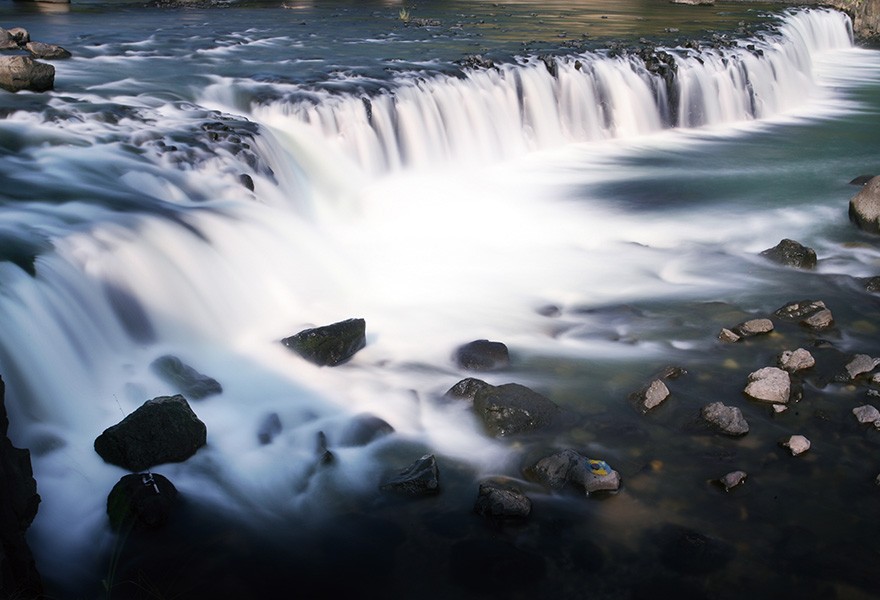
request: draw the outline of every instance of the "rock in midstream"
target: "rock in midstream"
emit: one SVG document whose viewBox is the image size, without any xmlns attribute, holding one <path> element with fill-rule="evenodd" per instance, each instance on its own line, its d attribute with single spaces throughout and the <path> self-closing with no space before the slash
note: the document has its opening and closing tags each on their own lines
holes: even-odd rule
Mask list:
<svg viewBox="0 0 880 600">
<path fill-rule="evenodd" d="M 792 435 L 781 443 L 782 446 L 788 448 L 793 457 L 799 455 L 807 451 L 811 446 L 810 442 L 804 435 Z"/>
<path fill-rule="evenodd" d="M 854 408 L 852 411 L 860 424 L 872 424 L 876 427 L 880 428 L 880 411 L 872 405 L 865 405 Z"/>
<path fill-rule="evenodd" d="M 766 367 L 749 374 L 748 383 L 744 391 L 752 399 L 765 402 L 785 404 L 789 401 L 791 389 L 791 382 L 789 373 L 776 367 Z"/>
<path fill-rule="evenodd" d="M 741 436 L 747 434 L 749 430 L 749 426 L 742 413 L 739 408 L 725 405 L 719 401 L 705 406 L 701 409 L 701 414 L 704 419 L 725 434 L 733 436 Z"/>
<path fill-rule="evenodd" d="M 524 518 L 530 514 L 532 505 L 530 500 L 520 490 L 491 481 L 480 482 L 478 495 L 474 508 L 475 512 L 479 515 L 496 518 Z"/>
<path fill-rule="evenodd" d="M 747 473 L 740 470 L 736 470 L 725 475 L 718 482 L 725 488 L 725 492 L 731 489 L 744 483 L 747 477 Z"/>
<path fill-rule="evenodd" d="M 781 368 L 790 373 L 794 373 L 815 366 L 815 360 L 811 353 L 803 348 L 799 348 L 793 351 L 783 351 L 779 356 L 777 360 L 777 365 Z"/>
</svg>

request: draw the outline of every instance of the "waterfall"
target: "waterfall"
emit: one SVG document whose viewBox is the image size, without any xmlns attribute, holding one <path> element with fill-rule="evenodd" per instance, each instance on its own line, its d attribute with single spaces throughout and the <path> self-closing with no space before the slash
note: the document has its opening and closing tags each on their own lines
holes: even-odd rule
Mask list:
<svg viewBox="0 0 880 600">
<path fill-rule="evenodd" d="M 529 57 L 488 68 L 464 69 L 460 77 L 449 75 L 399 77 L 389 89 L 373 94 L 344 93 L 316 90 L 295 101 L 280 101 L 250 106 L 252 119 L 296 136 L 325 140 L 325 150 L 373 175 L 406 167 L 420 168 L 443 163 L 494 161 L 568 143 L 628 138 L 654 133 L 665 128 L 715 126 L 775 116 L 798 106 L 814 92 L 813 54 L 852 45 L 851 23 L 844 13 L 821 9 L 788 13 L 776 31 L 753 38 L 707 48 L 657 48 L 650 57 L 643 52 L 614 57 L 605 51 L 554 57 Z M 213 89 L 207 96 L 220 98 L 229 91 Z"/>
</svg>

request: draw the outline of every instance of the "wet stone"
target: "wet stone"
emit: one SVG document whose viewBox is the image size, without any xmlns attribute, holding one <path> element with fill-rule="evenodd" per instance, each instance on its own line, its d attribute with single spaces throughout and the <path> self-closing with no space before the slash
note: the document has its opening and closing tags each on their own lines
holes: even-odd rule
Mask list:
<svg viewBox="0 0 880 600">
<path fill-rule="evenodd" d="M 569 484 L 574 484 L 584 489 L 586 495 L 602 491 L 616 491 L 620 486 L 621 479 L 619 473 L 610 467 L 605 461 L 588 458 L 571 449 L 566 449 L 541 459 L 533 466 L 526 470 L 526 474 L 540 482 L 554 489 L 560 489 Z"/>
<path fill-rule="evenodd" d="M 790 239 L 783 239 L 777 246 L 763 251 L 761 255 L 773 261 L 783 265 L 804 269 L 811 269 L 815 267 L 817 262 L 817 256 L 814 250 Z"/>
<path fill-rule="evenodd" d="M 747 477 L 747 473 L 740 470 L 736 470 L 725 475 L 718 481 L 725 489 L 727 491 L 744 483 Z"/>
<path fill-rule="evenodd" d="M 525 386 L 513 383 L 496 386 L 481 387 L 474 396 L 474 410 L 481 419 L 489 433 L 497 437 L 501 437 L 538 430 L 550 425 L 560 410 L 558 406 L 549 399 Z"/>
<path fill-rule="evenodd" d="M 823 301 L 819 300 L 803 300 L 801 301 L 791 302 L 776 310 L 773 315 L 791 321 L 799 321 L 822 310 L 827 308 Z"/>
<path fill-rule="evenodd" d="M 736 342 L 740 340 L 740 336 L 731 330 L 726 328 L 722 328 L 718 336 L 718 339 L 723 342 L 730 343 Z"/>
<path fill-rule="evenodd" d="M 812 329 L 824 329 L 834 324 L 833 316 L 830 310 L 826 308 L 819 311 L 803 319 L 800 324 Z"/>
<path fill-rule="evenodd" d="M 531 513 L 531 500 L 517 489 L 509 488 L 497 483 L 489 481 L 480 484 L 478 495 L 474 508 L 475 512 L 482 516 L 497 518 L 525 518 Z"/>
<path fill-rule="evenodd" d="M 669 397 L 670 393 L 664 382 L 656 378 L 645 388 L 634 394 L 635 399 L 642 412 L 646 412 L 658 406 Z"/>
<path fill-rule="evenodd" d="M 160 528 L 167 522 L 178 500 L 178 493 L 174 485 L 165 477 L 157 473 L 145 472 L 147 473 L 130 474 L 123 476 L 110 492 L 107 501 L 107 512 L 111 527 L 115 531 L 125 528 L 140 530 L 151 530 Z"/>
<path fill-rule="evenodd" d="M 790 373 L 794 373 L 815 366 L 815 359 L 808 351 L 802 348 L 799 348 L 793 351 L 785 351 L 780 354 L 777 361 L 779 367 Z"/>
<path fill-rule="evenodd" d="M 749 337 L 757 335 L 766 334 L 772 332 L 774 328 L 772 321 L 770 319 L 762 318 L 745 321 L 734 328 L 735 333 L 742 337 Z"/>
<path fill-rule="evenodd" d="M 862 354 L 857 354 L 845 366 L 846 371 L 850 378 L 851 379 L 855 379 L 860 375 L 868 373 L 874 369 L 880 361 L 868 355 Z"/>
<path fill-rule="evenodd" d="M 793 435 L 781 443 L 782 447 L 788 448 L 792 455 L 795 456 L 799 455 L 807 451 L 811 445 L 810 441 L 805 436 L 799 435 Z"/>
<path fill-rule="evenodd" d="M 423 456 L 388 480 L 380 486 L 380 490 L 392 492 L 408 496 L 416 496 L 433 495 L 439 493 L 439 472 L 434 455 L 427 454 Z"/>
<path fill-rule="evenodd" d="M 749 426 L 740 409 L 736 407 L 727 406 L 719 401 L 710 404 L 701 408 L 701 414 L 704 420 L 717 428 L 722 433 L 733 436 L 739 436 L 747 434 L 749 430 Z"/>
<path fill-rule="evenodd" d="M 456 364 L 463 369 L 486 371 L 506 368 L 509 364 L 509 352 L 507 346 L 502 343 L 483 339 L 471 342 L 457 348 L 454 357 Z"/>
<path fill-rule="evenodd" d="M 859 423 L 866 424 L 870 423 L 880 427 L 880 411 L 872 405 L 865 405 L 854 408 L 852 411 Z"/>
<path fill-rule="evenodd" d="M 283 344 L 310 362 L 320 366 L 336 366 L 346 362 L 356 353 L 366 346 L 365 319 L 355 318 L 319 327 L 304 330 L 281 340 Z"/>
<path fill-rule="evenodd" d="M 752 399 L 764 402 L 777 403 L 788 403 L 791 390 L 791 383 L 789 373 L 776 367 L 766 367 L 749 374 L 749 382 L 744 391 Z"/>
</svg>

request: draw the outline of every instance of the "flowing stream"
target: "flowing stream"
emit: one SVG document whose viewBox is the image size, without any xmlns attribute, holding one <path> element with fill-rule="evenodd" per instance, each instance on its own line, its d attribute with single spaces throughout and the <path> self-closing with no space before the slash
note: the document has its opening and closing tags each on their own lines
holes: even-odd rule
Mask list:
<svg viewBox="0 0 880 600">
<path fill-rule="evenodd" d="M 28 537 L 53 597 L 147 597 L 227 593 L 258 598 L 283 585 L 298 586 L 305 598 L 361 590 L 367 597 L 463 595 L 497 593 L 575 596 L 588 584 L 596 597 L 636 597 L 654 588 L 696 597 L 735 597 L 734 581 L 755 590 L 877 594 L 877 578 L 843 561 L 861 555 L 876 532 L 876 503 L 877 441 L 847 414 L 862 398 L 852 388 L 806 384 L 802 408 L 781 419 L 741 397 L 745 377 L 789 346 L 815 342 L 792 328 L 765 342 L 722 348 L 717 331 L 807 296 L 825 300 L 839 325 L 825 336 L 842 352 L 876 352 L 877 302 L 859 280 L 880 273 L 877 243 L 848 222 L 849 179 L 878 169 L 880 53 L 853 46 L 848 17 L 827 9 L 774 10 L 743 5 L 704 7 L 672 7 L 509 3 L 469 10 L 466 3 L 425 3 L 412 17 L 440 19 L 437 24 L 404 23 L 397 3 L 270 3 L 170 10 L 94 2 L 48 15 L 4 6 L 0 26 L 26 25 L 34 39 L 63 44 L 75 57 L 58 63 L 54 93 L 0 95 L 0 363 L 14 444 L 31 450 L 42 503 Z M 106 494 L 126 471 L 103 462 L 92 446 L 97 435 L 151 398 L 180 392 L 149 366 L 168 353 L 221 382 L 223 393 L 189 403 L 208 427 L 208 444 L 185 462 L 156 466 L 186 498 L 182 517 L 154 536 L 123 538 L 109 531 Z M 492 475 L 520 479 L 526 461 L 565 446 L 608 460 L 624 477 L 622 492 L 600 500 L 530 488 L 536 512 L 529 524 L 495 530 L 470 513 L 478 480 Z M 490 438 L 467 406 L 441 401 L 445 390 L 474 374 L 494 384 L 517 382 L 539 390 L 571 414 L 571 427 L 524 439 Z M 367 320 L 367 346 L 342 367 L 316 368 L 279 343 L 294 332 L 351 317 Z M 443 492 L 434 499 L 396 503 L 377 491 L 382 478 L 428 452 L 438 456 Z M 704 551 L 713 567 L 691 572 L 666 563 L 656 530 L 669 523 L 694 528 L 728 545 Z M 754 430 L 740 441 L 693 431 L 700 405 L 716 400 L 741 405 Z M 476 339 L 500 340 L 510 347 L 512 366 L 501 372 L 469 374 L 450 359 L 457 346 Z M 667 363 L 690 371 L 658 414 L 638 415 L 626 398 Z M 816 249 L 820 263 L 812 272 L 783 267 L 757 255 L 787 237 Z M 367 414 L 384 419 L 395 433 L 367 443 L 349 445 L 345 434 Z M 786 457 L 775 444 L 783 434 L 816 429 L 813 452 L 805 459 Z M 753 477 L 736 498 L 706 484 L 736 467 Z M 315 439 L 322 431 L 335 460 L 326 468 L 315 462 Z M 272 412 L 283 427 L 269 445 L 256 432 Z"/>
</svg>

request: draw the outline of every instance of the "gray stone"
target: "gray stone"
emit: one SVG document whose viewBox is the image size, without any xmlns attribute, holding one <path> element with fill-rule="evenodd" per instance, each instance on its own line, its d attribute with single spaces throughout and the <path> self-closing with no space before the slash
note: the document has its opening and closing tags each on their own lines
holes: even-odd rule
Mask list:
<svg viewBox="0 0 880 600">
<path fill-rule="evenodd" d="M 559 489 L 571 483 L 583 488 L 587 495 L 602 491 L 615 491 L 619 488 L 621 479 L 619 473 L 610 467 L 605 461 L 588 458 L 571 449 L 566 449 L 542 459 L 525 472 L 543 484 L 555 489 Z"/>
<path fill-rule="evenodd" d="M 727 491 L 743 483 L 747 477 L 747 473 L 741 470 L 737 470 L 726 474 L 719 481 L 726 491 Z"/>
<path fill-rule="evenodd" d="M 38 42 L 29 42 L 24 45 L 26 49 L 34 58 L 51 60 L 60 59 L 66 59 L 71 57 L 71 53 L 65 49 L 57 45 Z"/>
<path fill-rule="evenodd" d="M 824 329 L 833 325 L 834 320 L 831 311 L 827 308 L 819 311 L 807 317 L 801 321 L 801 324 L 812 329 Z"/>
<path fill-rule="evenodd" d="M 531 473 L 535 475 L 538 480 L 550 487 L 556 489 L 562 488 L 569 481 L 568 476 L 573 465 L 578 461 L 585 458 L 570 448 L 541 459 L 530 469 Z"/>
<path fill-rule="evenodd" d="M 741 337 L 731 330 L 726 328 L 722 328 L 718 336 L 718 339 L 723 342 L 731 343 L 739 341 Z"/>
<path fill-rule="evenodd" d="M 805 269 L 811 269 L 815 267 L 817 262 L 817 256 L 814 250 L 790 239 L 783 239 L 777 246 L 763 251 L 759 254 L 769 259 L 782 265 Z"/>
<path fill-rule="evenodd" d="M 788 448 L 793 457 L 799 455 L 807 451 L 811 445 L 809 440 L 805 437 L 801 435 L 793 435 L 781 443 L 782 446 Z"/>
<path fill-rule="evenodd" d="M 827 308 L 824 302 L 820 300 L 803 300 L 801 301 L 791 302 L 776 310 L 773 315 L 794 322 L 799 321 L 823 309 Z"/>
<path fill-rule="evenodd" d="M 95 441 L 94 446 L 97 453 L 107 462 L 132 471 L 143 471 L 155 465 L 170 462 L 181 462 L 192 456 L 199 448 L 205 445 L 207 432 L 205 424 L 196 416 L 183 396 L 178 395 L 171 397 L 159 397 L 148 401 L 117 424 L 106 429 Z"/>
<path fill-rule="evenodd" d="M 776 367 L 766 367 L 754 372 L 749 375 L 749 382 L 745 389 L 745 393 L 754 400 L 773 403 L 788 403 L 791 389 L 790 373 Z"/>
<path fill-rule="evenodd" d="M 758 318 L 745 321 L 734 328 L 734 332 L 741 337 L 747 337 L 769 333 L 773 331 L 774 327 L 772 321 L 766 318 Z"/>
<path fill-rule="evenodd" d="M 0 28 L 0 50 L 5 50 L 18 49 L 19 45 L 17 41 L 13 35 L 6 29 Z"/>
<path fill-rule="evenodd" d="M 779 355 L 777 363 L 779 367 L 790 373 L 794 373 L 815 366 L 815 359 L 808 351 L 802 348 L 799 348 L 793 351 L 784 351 Z"/>
<path fill-rule="evenodd" d="M 433 495 L 439 493 L 439 471 L 434 455 L 426 454 L 412 464 L 388 479 L 380 486 L 380 490 L 392 492 L 408 496 L 416 496 Z"/>
<path fill-rule="evenodd" d="M 859 423 L 866 424 L 870 423 L 876 425 L 880 422 L 880 411 L 872 405 L 864 405 L 854 408 L 852 411 Z"/>
<path fill-rule="evenodd" d="M 749 430 L 749 426 L 740 409 L 736 407 L 726 406 L 720 401 L 709 404 L 701 409 L 701 417 L 725 434 L 733 436 L 741 436 L 747 434 Z"/>
<path fill-rule="evenodd" d="M 850 379 L 854 379 L 860 375 L 868 373 L 874 369 L 880 361 L 868 355 L 862 354 L 857 354 L 844 366 Z"/>
<path fill-rule="evenodd" d="M 480 515 L 495 518 L 525 518 L 530 514 L 532 505 L 530 499 L 517 489 L 509 488 L 497 483 L 489 481 L 480 484 L 478 495 L 474 508 L 475 512 Z"/>
<path fill-rule="evenodd" d="M 635 394 L 634 397 L 639 407 L 644 413 L 659 405 L 669 397 L 670 393 L 668 388 L 663 381 L 659 379 L 655 379 L 646 387 Z"/>
<path fill-rule="evenodd" d="M 871 178 L 856 195 L 852 197 L 849 203 L 849 217 L 860 229 L 872 233 L 880 233 L 880 176 Z"/>
<path fill-rule="evenodd" d="M 0 88 L 13 92 L 24 90 L 38 92 L 47 91 L 53 89 L 54 85 L 55 68 L 51 65 L 35 61 L 29 57 L 21 56 L 0 56 Z"/>
</svg>

